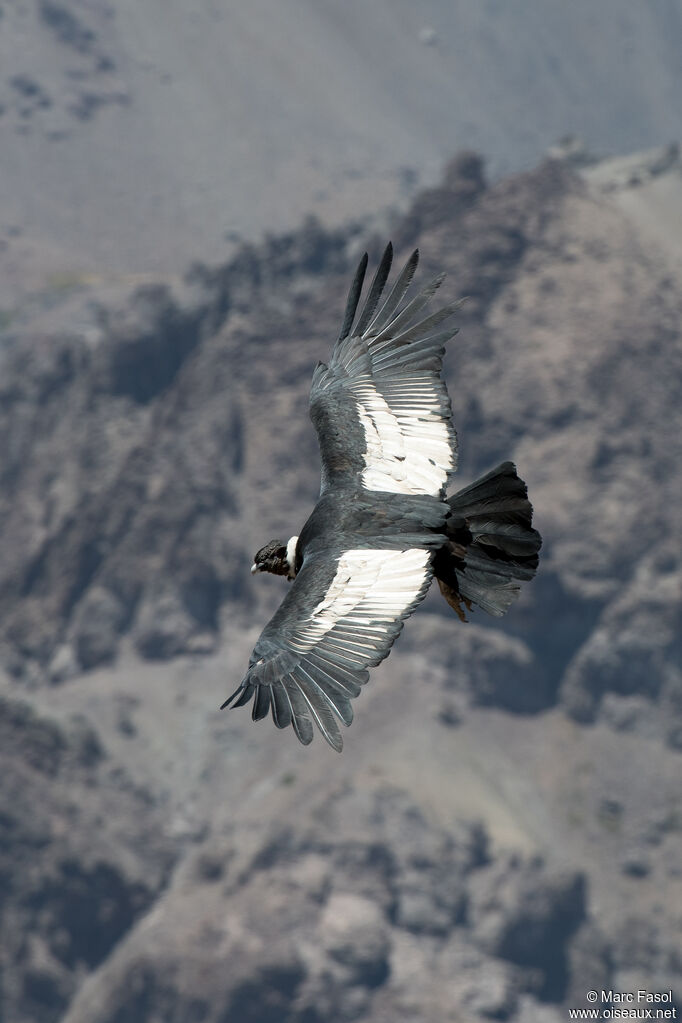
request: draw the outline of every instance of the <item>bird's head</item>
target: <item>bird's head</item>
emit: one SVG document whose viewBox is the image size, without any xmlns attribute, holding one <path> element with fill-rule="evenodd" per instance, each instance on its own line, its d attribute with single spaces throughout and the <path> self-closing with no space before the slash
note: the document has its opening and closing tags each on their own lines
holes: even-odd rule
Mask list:
<svg viewBox="0 0 682 1023">
<path fill-rule="evenodd" d="M 272 540 L 256 553 L 251 569 L 252 574 L 259 572 L 268 572 L 279 575 L 285 575 L 290 581 L 296 576 L 296 545 L 299 537 L 292 537 L 288 543 L 278 540 Z"/>
<path fill-rule="evenodd" d="M 275 539 L 271 541 L 263 547 L 256 553 L 251 569 L 252 574 L 259 572 L 268 572 L 280 575 L 286 575 L 289 570 L 286 554 L 286 545 L 283 541 Z"/>
</svg>

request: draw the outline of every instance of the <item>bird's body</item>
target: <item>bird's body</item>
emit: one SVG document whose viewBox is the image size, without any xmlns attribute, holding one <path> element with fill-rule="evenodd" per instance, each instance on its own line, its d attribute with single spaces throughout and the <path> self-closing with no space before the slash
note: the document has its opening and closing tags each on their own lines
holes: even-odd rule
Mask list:
<svg viewBox="0 0 682 1023">
<path fill-rule="evenodd" d="M 438 328 L 461 304 L 447 306 L 415 324 L 414 320 L 442 282 L 442 274 L 400 308 L 418 262 L 418 252 L 412 255 L 384 301 L 380 303 L 392 261 L 392 247 L 387 246 L 359 318 L 353 329 L 367 262 L 365 254 L 350 289 L 342 329 L 329 365 L 319 363 L 313 375 L 309 411 L 318 435 L 322 460 L 321 496 L 305 525 L 288 543 L 273 541 L 257 553 L 252 570 L 287 575 L 294 584 L 257 642 L 244 681 L 223 706 L 240 706 L 254 699 L 252 715 L 257 721 L 270 711 L 277 727 L 292 725 L 301 743 L 311 742 L 314 722 L 335 750 L 343 747 L 338 723 L 351 724 L 353 699 L 368 678 L 368 668 L 385 659 L 406 618 L 422 600 L 435 573 L 444 597 L 462 619 L 474 603 L 495 616 L 505 612 L 519 589 L 516 580 L 533 578 L 541 540 L 531 525 L 532 509 L 514 466 L 509 461 L 452 497 L 445 498 L 457 463 L 457 444 L 446 387 L 440 376 L 445 343 L 458 331 Z"/>
</svg>

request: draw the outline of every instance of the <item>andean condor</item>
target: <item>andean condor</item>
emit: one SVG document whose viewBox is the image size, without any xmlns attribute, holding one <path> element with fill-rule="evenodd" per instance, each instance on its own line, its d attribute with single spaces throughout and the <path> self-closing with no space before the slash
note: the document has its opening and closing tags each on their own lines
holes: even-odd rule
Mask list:
<svg viewBox="0 0 682 1023">
<path fill-rule="evenodd" d="M 492 615 L 503 616 L 519 591 L 518 581 L 534 577 L 542 538 L 533 527 L 526 486 L 508 461 L 451 497 L 445 497 L 457 465 L 457 443 L 446 386 L 440 375 L 445 343 L 457 333 L 457 328 L 440 326 L 461 306 L 459 301 L 418 320 L 418 316 L 444 279 L 442 273 L 402 306 L 420 256 L 416 249 L 382 302 L 394 252 L 388 243 L 359 317 L 355 320 L 369 257 L 363 255 L 350 289 L 341 331 L 329 364 L 317 363 L 310 393 L 310 416 L 317 432 L 322 462 L 320 498 L 297 538 L 272 541 L 257 552 L 251 572 L 266 571 L 286 576 L 294 583 L 255 645 L 244 680 L 223 706 L 241 707 L 253 699 L 252 718 L 259 721 L 270 711 L 278 729 L 291 725 L 302 744 L 311 743 L 314 722 L 335 751 L 343 749 L 339 722 L 349 726 L 353 716 L 351 701 L 369 678 L 368 669 L 385 659 L 405 620 L 423 599 L 434 574 L 444 597 L 462 620 L 474 604 Z"/>
</svg>

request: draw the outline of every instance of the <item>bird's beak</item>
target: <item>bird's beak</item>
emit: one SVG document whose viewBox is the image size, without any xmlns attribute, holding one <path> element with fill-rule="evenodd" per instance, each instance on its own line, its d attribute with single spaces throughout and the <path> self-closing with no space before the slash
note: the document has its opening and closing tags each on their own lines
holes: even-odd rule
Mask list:
<svg viewBox="0 0 682 1023">
<path fill-rule="evenodd" d="M 251 570 L 251 574 L 255 574 L 258 570 L 258 565 L 254 562 L 251 567 L 250 572 Z"/>
</svg>

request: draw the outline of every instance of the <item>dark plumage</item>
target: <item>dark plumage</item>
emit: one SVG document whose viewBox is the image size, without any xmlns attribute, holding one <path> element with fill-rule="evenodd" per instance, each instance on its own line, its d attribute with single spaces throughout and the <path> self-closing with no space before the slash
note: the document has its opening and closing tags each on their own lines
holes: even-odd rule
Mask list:
<svg viewBox="0 0 682 1023">
<path fill-rule="evenodd" d="M 252 718 L 257 721 L 270 713 L 279 729 L 291 725 L 302 744 L 312 741 L 314 723 L 335 750 L 343 748 L 339 724 L 351 724 L 352 702 L 369 676 L 368 670 L 386 657 L 406 618 L 424 598 L 434 574 L 445 598 L 462 620 L 474 604 L 496 617 L 505 613 L 523 581 L 534 576 L 542 539 L 532 525 L 532 512 L 525 485 L 508 461 L 450 498 L 445 497 L 457 464 L 457 444 L 446 387 L 440 376 L 445 343 L 457 333 L 457 327 L 440 327 L 462 304 L 451 304 L 422 319 L 417 318 L 444 279 L 441 274 L 402 306 L 419 259 L 415 250 L 383 302 L 393 254 L 389 243 L 377 269 L 360 315 L 355 322 L 368 261 L 364 254 L 350 288 L 340 333 L 329 364 L 318 363 L 311 386 L 310 415 L 318 435 L 322 462 L 321 496 L 298 537 L 270 542 L 257 553 L 251 570 L 287 575 L 294 583 L 256 644 L 244 680 L 223 706 L 241 707 L 253 699 Z"/>
</svg>

